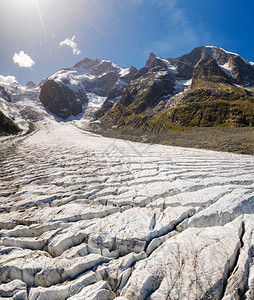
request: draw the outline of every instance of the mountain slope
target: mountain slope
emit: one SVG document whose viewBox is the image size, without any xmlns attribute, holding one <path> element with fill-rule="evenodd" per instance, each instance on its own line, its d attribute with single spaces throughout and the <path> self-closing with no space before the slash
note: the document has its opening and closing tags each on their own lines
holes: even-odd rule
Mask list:
<svg viewBox="0 0 254 300">
<path fill-rule="evenodd" d="M 90 59 L 86 58 L 78 63 L 74 67 L 67 69 L 63 69 L 42 81 L 40 85 L 41 87 L 40 100 L 48 110 L 52 112 L 59 117 L 65 119 L 71 116 L 76 116 L 83 112 L 88 119 L 94 118 L 96 113 L 106 100 L 113 102 L 118 97 L 122 95 L 126 87 L 133 75 L 137 70 L 133 67 L 127 69 L 123 69 L 108 61 L 96 59 Z"/>
<path fill-rule="evenodd" d="M 231 52 L 226 51 L 221 48 L 210 46 L 202 46 L 194 49 L 189 53 L 175 59 L 169 58 L 168 59 L 169 62 L 176 67 L 179 75 L 184 78 L 191 78 L 196 65 L 200 60 L 205 59 L 212 58 L 216 60 L 217 64 L 239 84 L 250 85 L 254 85 L 254 63 L 246 60 L 239 55 Z"/>
<path fill-rule="evenodd" d="M 52 121 L 54 118 L 48 114 L 45 110 L 44 106 L 40 103 L 39 99 L 40 87 L 34 87 L 24 86 L 20 85 L 16 80 L 8 82 L 8 77 L 0 76 L 0 89 L 3 93 L 0 93 L 0 112 L 8 119 L 15 124 L 19 131 L 27 132 L 31 127 L 31 123 L 39 125 L 45 121 Z M 16 128 L 14 134 L 17 130 Z"/>
<path fill-rule="evenodd" d="M 198 126 L 254 126 L 254 93 L 250 86 L 254 84 L 254 64 L 249 62 L 237 55 L 216 47 L 199 47 L 179 58 L 163 60 L 151 54 L 144 68 L 139 71 L 133 78 L 122 97 L 114 108 L 101 119 L 102 123 L 135 128 L 142 128 L 149 131 L 164 131 L 171 128 L 178 128 Z"/>
</svg>

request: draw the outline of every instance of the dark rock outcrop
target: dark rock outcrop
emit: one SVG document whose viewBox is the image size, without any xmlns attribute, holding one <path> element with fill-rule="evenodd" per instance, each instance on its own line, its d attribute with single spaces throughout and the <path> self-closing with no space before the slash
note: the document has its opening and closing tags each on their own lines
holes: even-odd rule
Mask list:
<svg viewBox="0 0 254 300">
<path fill-rule="evenodd" d="M 167 95 L 173 93 L 174 87 L 174 82 L 175 78 L 168 72 L 161 72 L 160 74 L 160 69 L 152 69 L 152 71 L 149 71 L 143 76 L 131 81 L 121 100 L 117 104 L 127 106 L 131 104 L 135 107 L 140 105 L 140 103 L 143 103 L 145 107 L 152 107 L 157 104 L 158 100 Z"/>
<path fill-rule="evenodd" d="M 207 58 L 209 59 L 203 59 L 198 63 L 194 69 L 193 75 L 192 78 L 192 87 L 194 87 L 203 83 L 204 82 L 211 82 L 224 83 L 231 84 L 231 83 L 227 75 L 221 69 L 218 65 L 215 59 L 211 58 Z"/>
<path fill-rule="evenodd" d="M 114 85 L 108 94 L 106 101 L 105 101 L 102 106 L 98 111 L 96 115 L 98 119 L 99 118 L 100 118 L 108 112 L 118 101 L 124 93 L 128 84 L 133 78 L 138 71 L 135 67 L 132 66 L 129 68 L 129 72 L 119 78 L 117 82 Z"/>
<path fill-rule="evenodd" d="M 201 60 L 203 53 L 206 50 L 202 48 L 204 47 L 198 47 L 194 49 L 189 53 L 177 58 L 168 58 L 168 60 L 172 65 L 176 66 L 179 76 L 183 78 L 184 79 L 188 79 L 192 78 L 193 73 L 195 65 Z"/>
<path fill-rule="evenodd" d="M 98 111 L 96 114 L 97 119 L 101 118 L 102 117 L 109 111 L 113 108 L 114 104 L 114 103 L 110 101 L 107 99 L 106 99 L 102 106 Z"/>
<path fill-rule="evenodd" d="M 176 78 L 174 76 L 167 68 L 166 64 L 156 57 L 154 53 L 151 53 L 148 60 L 147 60 L 145 68 L 143 68 L 134 75 L 118 105 L 127 106 L 131 104 L 139 110 L 136 106 L 143 106 L 142 112 L 146 108 L 150 107 L 154 107 L 162 97 L 173 93 L 174 89 L 174 82 Z"/>
<path fill-rule="evenodd" d="M 231 56 L 229 60 L 229 66 L 231 67 L 232 71 L 232 76 L 238 84 L 244 85 L 246 86 L 253 85 L 254 83 L 254 66 L 252 66 L 248 63 L 247 63 L 239 56 Z"/>
<path fill-rule="evenodd" d="M 167 69 L 167 66 L 163 61 L 156 57 L 156 55 L 152 52 L 151 51 L 149 58 L 146 63 L 145 67 L 149 69 L 152 69 L 156 67 L 159 67 L 163 69 Z"/>
<path fill-rule="evenodd" d="M 121 76 L 121 80 L 127 83 L 131 82 L 130 81 L 138 71 L 134 66 L 131 66 L 126 74 Z"/>
<path fill-rule="evenodd" d="M 40 101 L 44 104 L 46 108 L 61 118 L 65 119 L 72 115 L 77 116 L 82 110 L 82 102 L 80 98 L 71 90 L 64 85 L 57 83 L 53 80 L 47 80 L 41 87 L 40 97 Z M 84 101 L 86 95 L 79 95 L 82 96 Z"/>
<path fill-rule="evenodd" d="M 9 94 L 7 92 L 4 87 L 0 86 L 0 97 L 1 97 L 8 102 L 11 102 L 11 98 Z"/>
<path fill-rule="evenodd" d="M 7 134 L 17 134 L 21 131 L 20 129 L 11 119 L 4 115 L 4 113 L 0 111 L 0 135 Z"/>
</svg>

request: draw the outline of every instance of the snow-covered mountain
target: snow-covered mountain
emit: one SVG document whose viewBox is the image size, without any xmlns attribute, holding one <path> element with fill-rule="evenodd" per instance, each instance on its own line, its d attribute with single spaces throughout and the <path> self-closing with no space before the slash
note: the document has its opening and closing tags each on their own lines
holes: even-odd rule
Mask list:
<svg viewBox="0 0 254 300">
<path fill-rule="evenodd" d="M 0 76 L 0 110 L 5 118 L 0 122 L 5 124 L 8 119 L 23 130 L 28 130 L 29 124 L 38 122 L 47 119 L 56 119 L 60 121 L 64 119 L 68 121 L 75 119 L 81 119 L 87 121 L 93 120 L 104 102 L 110 103 L 108 109 L 112 107 L 121 97 L 133 75 L 137 72 L 136 68 L 132 67 L 124 69 L 108 61 L 96 59 L 89 59 L 87 58 L 77 63 L 73 68 L 63 69 L 46 78 L 37 86 L 31 81 L 25 86 L 20 85 L 13 76 Z M 16 129 L 12 131 L 3 126 L 1 130 L 9 133 L 18 131 Z"/>
<path fill-rule="evenodd" d="M 23 132 L 28 131 L 31 124 L 35 124 L 39 122 L 43 122 L 44 119 L 54 119 L 51 115 L 46 112 L 45 108 L 42 104 L 39 99 L 40 87 L 36 87 L 22 86 L 16 81 L 14 77 L 10 76 L 5 77 L 0 75 L 0 110 L 5 117 L 11 120 L 15 123 L 17 127 L 21 129 Z M 5 132 L 4 128 L 6 121 L 0 122 L 0 127 Z M 8 133 L 18 133 L 15 129 L 14 131 Z"/>
<path fill-rule="evenodd" d="M 76 120 L 89 121 L 99 118 L 102 124 L 106 122 L 111 125 L 137 127 L 147 129 L 151 131 L 179 127 L 230 125 L 231 126 L 252 126 L 254 122 L 254 113 L 252 105 L 254 94 L 252 87 L 254 83 L 254 63 L 248 61 L 238 55 L 216 47 L 207 46 L 195 48 L 189 53 L 177 58 L 161 58 L 152 53 L 146 63 L 145 67 L 138 70 L 134 67 L 123 69 L 109 61 L 97 59 L 84 59 L 70 68 L 63 69 L 46 78 L 37 87 L 31 81 L 24 87 L 18 84 L 12 76 L 0 77 L 0 88 L 1 110 L 4 115 L 19 123 L 35 122 L 45 117 L 68 121 Z M 220 106 L 214 114 L 213 103 L 223 100 L 223 107 L 228 100 L 226 110 Z M 194 117 L 189 119 L 189 115 Z"/>
<path fill-rule="evenodd" d="M 96 113 L 106 100 L 113 102 L 119 98 L 123 93 L 132 77 L 137 71 L 133 66 L 127 69 L 121 68 L 109 61 L 94 59 L 90 59 L 86 58 L 78 63 L 74 67 L 67 69 L 63 69 L 42 81 L 41 86 L 40 100 L 49 110 L 58 116 L 65 119 L 73 115 L 75 116 L 81 113 L 85 113 L 84 118 L 93 119 Z"/>
</svg>

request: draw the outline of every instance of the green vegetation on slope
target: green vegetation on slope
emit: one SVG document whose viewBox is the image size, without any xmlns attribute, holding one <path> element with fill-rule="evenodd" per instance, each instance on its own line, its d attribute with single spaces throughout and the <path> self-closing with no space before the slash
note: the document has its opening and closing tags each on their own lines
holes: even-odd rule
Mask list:
<svg viewBox="0 0 254 300">
<path fill-rule="evenodd" d="M 254 93 L 246 89 L 228 84 L 219 83 L 203 82 L 203 84 L 195 84 L 196 88 L 185 94 L 181 100 L 181 104 L 176 107 L 169 109 L 153 115 L 147 110 L 142 113 L 138 113 L 140 107 L 143 103 L 136 104 L 132 103 L 126 107 L 122 105 L 116 106 L 110 113 L 110 119 L 116 124 L 123 126 L 128 125 L 135 128 L 140 128 L 149 129 L 155 132 L 164 131 L 168 129 L 182 129 L 188 127 L 233 127 L 254 126 Z"/>
</svg>

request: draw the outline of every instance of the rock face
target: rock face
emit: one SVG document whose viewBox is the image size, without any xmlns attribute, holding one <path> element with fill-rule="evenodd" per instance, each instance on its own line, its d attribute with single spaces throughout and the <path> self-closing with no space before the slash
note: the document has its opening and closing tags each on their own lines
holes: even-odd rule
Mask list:
<svg viewBox="0 0 254 300">
<path fill-rule="evenodd" d="M 131 66 L 128 70 L 130 72 L 123 72 L 123 75 L 119 81 L 115 83 L 115 84 L 108 94 L 108 95 L 105 101 L 101 107 L 98 111 L 96 115 L 97 118 L 99 118 L 106 114 L 118 101 L 124 93 L 128 84 L 134 76 L 138 71 L 135 67 Z"/>
<path fill-rule="evenodd" d="M 155 57 L 154 53 L 151 53 L 145 67 L 137 72 L 132 79 L 122 97 L 113 109 L 106 118 L 112 119 L 113 121 L 118 123 L 121 125 L 128 124 L 130 120 L 132 122 L 134 117 L 139 114 L 150 108 L 155 107 L 158 103 L 162 99 L 170 94 L 173 94 L 174 88 L 174 84 L 175 78 L 167 64 L 161 59 Z"/>
<path fill-rule="evenodd" d="M 223 68 L 227 73 L 229 72 L 233 79 L 237 81 L 239 84 L 254 85 L 254 64 L 244 59 L 240 56 L 236 54 L 229 52 L 217 47 L 205 46 L 194 48 L 190 53 L 174 59 L 168 57 L 168 61 L 176 67 L 179 75 L 183 78 L 187 79 L 192 77 L 193 72 L 196 65 L 200 60 L 212 58 L 216 60 L 217 64 Z"/>
<path fill-rule="evenodd" d="M 151 53 L 145 67 L 136 73 L 119 102 L 102 118 L 101 122 L 129 128 L 130 133 L 133 128 L 138 128 L 142 131 L 162 132 L 171 129 L 181 129 L 196 126 L 224 126 L 228 127 L 235 126 L 254 126 L 254 91 L 251 87 L 254 83 L 254 63 L 249 62 L 237 55 L 215 47 L 198 47 L 189 53 L 178 58 L 172 59 L 162 59 Z"/>
<path fill-rule="evenodd" d="M 42 85 L 40 95 L 40 101 L 44 104 L 46 108 L 58 116 L 65 119 L 71 115 L 75 116 L 80 113 L 81 113 L 82 109 L 82 104 L 81 100 L 77 98 L 76 94 L 70 89 L 63 85 L 59 84 L 52 80 L 48 80 Z"/>
<path fill-rule="evenodd" d="M 111 139 L 83 132 L 68 123 L 61 124 L 51 121 L 47 126 L 21 140 L 17 139 L 2 141 L 0 145 L 1 184 L 0 197 L 0 296 L 4 299 L 28 299 L 32 300 L 55 299 L 107 299 L 131 300 L 158 299 L 253 299 L 254 291 L 253 253 L 254 241 L 254 204 L 253 157 L 201 150 L 135 143 Z"/>
<path fill-rule="evenodd" d="M 0 135 L 7 134 L 17 134 L 21 131 L 19 127 L 9 118 L 6 116 L 0 111 Z"/>
<path fill-rule="evenodd" d="M 63 69 L 42 81 L 40 84 L 41 88 L 40 99 L 43 104 L 52 112 L 56 115 L 64 119 L 65 119 L 73 115 L 75 116 L 81 112 L 85 113 L 85 118 L 90 119 L 95 118 L 97 112 L 101 107 L 105 101 L 113 105 L 123 93 L 132 77 L 137 71 L 133 66 L 128 69 L 123 69 L 108 61 L 96 59 L 90 59 L 86 58 L 78 63 L 74 67 L 67 69 Z M 100 117 L 102 115 L 107 111 L 108 106 L 106 103 L 99 113 Z"/>
<path fill-rule="evenodd" d="M 227 75 L 222 70 L 217 63 L 215 59 L 211 58 L 207 59 L 204 59 L 199 62 L 194 69 L 193 75 L 192 78 L 192 87 L 199 86 L 197 85 L 202 84 L 205 82 L 221 83 L 230 84 L 230 81 Z"/>
<path fill-rule="evenodd" d="M 0 97 L 1 97 L 5 100 L 9 102 L 11 101 L 11 99 L 10 95 L 9 95 L 4 87 L 0 86 Z"/>
</svg>

